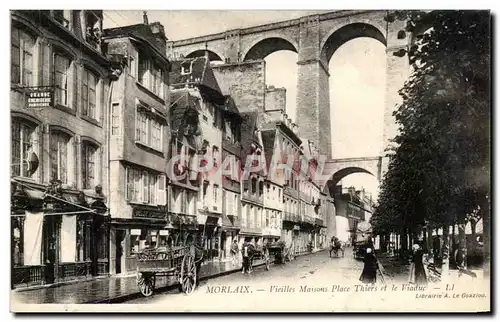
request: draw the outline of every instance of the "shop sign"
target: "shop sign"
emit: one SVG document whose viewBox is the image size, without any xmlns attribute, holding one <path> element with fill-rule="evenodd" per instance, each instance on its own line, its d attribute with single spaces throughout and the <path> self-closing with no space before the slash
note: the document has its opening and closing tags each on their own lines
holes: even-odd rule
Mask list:
<svg viewBox="0 0 500 322">
<path fill-rule="evenodd" d="M 160 236 L 167 236 L 169 235 L 169 231 L 167 230 L 160 230 L 159 233 Z"/>
<path fill-rule="evenodd" d="M 140 236 L 141 234 L 141 229 L 131 229 L 130 232 L 131 235 L 134 236 Z"/>
<path fill-rule="evenodd" d="M 218 225 L 219 219 L 219 217 L 217 217 L 207 216 L 206 223 L 206 225 Z"/>
<path fill-rule="evenodd" d="M 133 213 L 133 217 L 145 218 L 164 219 L 165 219 L 165 214 L 161 212 L 154 211 L 148 210 L 138 209 L 134 209 Z"/>
<path fill-rule="evenodd" d="M 54 93 L 52 89 L 47 89 L 29 88 L 28 90 L 26 103 L 28 108 L 53 107 L 54 103 Z"/>
<path fill-rule="evenodd" d="M 300 230 L 300 226 L 298 225 L 294 225 L 293 230 Z"/>
</svg>

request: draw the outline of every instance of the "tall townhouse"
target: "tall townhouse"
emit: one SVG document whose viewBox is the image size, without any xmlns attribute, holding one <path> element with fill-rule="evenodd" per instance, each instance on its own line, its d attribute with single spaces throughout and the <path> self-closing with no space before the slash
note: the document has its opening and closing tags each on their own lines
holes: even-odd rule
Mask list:
<svg viewBox="0 0 500 322">
<path fill-rule="evenodd" d="M 318 250 L 324 245 L 326 232 L 325 230 L 326 226 L 321 208 L 326 206 L 322 204 L 322 198 L 321 187 L 314 182 L 314 176 L 317 169 L 318 162 L 317 158 L 318 154 L 317 148 L 313 142 L 308 140 L 303 140 L 301 148 L 301 171 L 302 179 L 300 183 L 300 191 L 301 201 L 303 205 L 302 221 L 307 235 L 307 241 L 311 250 Z"/>
<path fill-rule="evenodd" d="M 224 119 L 224 128 L 222 140 L 222 156 L 223 164 L 221 170 L 222 180 L 223 196 L 222 194 L 223 206 L 223 214 L 222 221 L 221 242 L 222 258 L 229 258 L 231 245 L 234 241 L 238 242 L 238 236 L 240 229 L 241 197 L 241 156 L 243 151 L 241 141 L 241 128 L 242 118 L 234 101 L 230 96 L 226 96 Z"/>
<path fill-rule="evenodd" d="M 11 130 L 11 221 L 12 287 L 21 287 L 36 284 L 47 284 L 107 274 L 109 269 L 108 256 L 108 223 L 109 189 L 107 168 L 109 139 L 106 131 L 108 124 L 109 88 L 115 79 L 103 51 L 101 35 L 102 27 L 102 10 L 13 10 L 11 14 L 11 82 L 10 98 Z"/>
<path fill-rule="evenodd" d="M 245 240 L 259 245 L 263 245 L 263 222 L 264 200 L 264 185 L 266 172 L 265 167 L 265 160 L 263 150 L 262 136 L 257 124 L 258 112 L 251 111 L 241 113 L 243 120 L 241 127 L 242 144 L 243 148 L 242 159 L 241 198 L 241 226 L 239 236 L 239 243 L 241 247 Z"/>
<path fill-rule="evenodd" d="M 218 259 L 221 254 L 222 245 L 221 241 L 223 200 L 222 195 L 222 179 L 219 172 L 222 161 L 221 157 L 226 97 L 223 96 L 211 68 L 210 63 L 206 56 L 172 62 L 171 83 L 172 106 L 176 105 L 178 101 L 188 99 L 195 108 L 196 112 L 192 109 L 192 124 L 196 123 L 193 143 L 177 143 L 176 153 L 180 153 L 181 166 L 186 167 L 191 171 L 190 180 L 199 182 L 191 184 L 199 187 L 198 191 L 185 184 L 181 186 L 172 179 L 172 202 L 188 208 L 188 215 L 196 215 L 197 234 L 182 237 L 183 242 L 189 238 L 200 238 L 205 248 L 207 260 Z M 179 203 L 175 198 L 180 194 L 187 197 Z M 189 128 L 185 127 L 183 131 L 191 130 L 191 124 Z M 188 155 L 183 151 L 189 151 Z M 180 213 L 185 214 L 186 210 Z"/>
<path fill-rule="evenodd" d="M 169 149 L 170 130 L 168 120 L 169 97 L 168 92 L 168 73 L 170 69 L 170 63 L 165 56 L 166 39 L 163 26 L 156 22 L 149 24 L 146 17 L 144 23 L 105 30 L 103 39 L 106 45 L 108 54 L 115 62 L 123 65 L 124 69 L 117 82 L 113 84 L 111 92 L 110 114 L 110 130 L 109 175 L 110 194 L 109 201 L 111 212 L 110 251 L 110 272 L 114 274 L 135 270 L 136 266 L 135 254 L 144 248 L 150 246 L 165 244 L 168 238 L 167 219 L 167 194 L 166 171 Z"/>
<path fill-rule="evenodd" d="M 356 230 L 359 223 L 365 220 L 365 207 L 360 191 L 356 191 L 354 187 L 343 188 L 342 185 L 336 185 L 335 196 L 336 217 L 337 227 L 336 236 L 343 241 L 354 241 L 356 237 Z"/>
</svg>

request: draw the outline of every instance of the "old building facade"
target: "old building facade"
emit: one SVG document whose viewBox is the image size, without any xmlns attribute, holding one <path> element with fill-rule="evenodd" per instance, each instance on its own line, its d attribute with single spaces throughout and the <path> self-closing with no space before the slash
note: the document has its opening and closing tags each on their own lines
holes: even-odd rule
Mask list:
<svg viewBox="0 0 500 322">
<path fill-rule="evenodd" d="M 169 154 L 169 146 L 170 130 L 168 120 L 169 97 L 168 92 L 168 73 L 170 69 L 170 63 L 165 57 L 165 45 L 166 39 L 163 27 L 158 23 L 145 23 L 104 30 L 104 39 L 108 55 L 115 63 L 124 65 L 124 70 L 111 89 L 110 116 L 110 129 L 109 173 L 110 195 L 109 200 L 111 211 L 110 253 L 111 273 L 117 274 L 136 269 L 136 253 L 147 247 L 165 243 L 169 233 L 165 228 L 167 223 L 166 219 L 167 195 L 166 167 Z"/>
<path fill-rule="evenodd" d="M 337 229 L 335 236 L 344 241 L 354 242 L 357 226 L 360 222 L 369 220 L 373 211 L 374 205 L 371 197 L 363 190 L 357 190 L 353 187 L 342 187 L 342 185 L 337 185 L 335 192 L 336 224 Z"/>
<path fill-rule="evenodd" d="M 114 79 L 109 63 L 104 54 L 101 40 L 102 22 L 102 10 L 31 10 L 21 11 L 13 10 L 11 14 L 11 152 L 12 209 L 11 213 L 12 235 L 12 287 L 51 283 L 92 276 L 107 274 L 109 270 L 108 253 L 108 216 L 106 204 L 109 193 L 107 161 L 107 139 L 109 88 Z"/>
<path fill-rule="evenodd" d="M 226 130 L 226 122 L 229 118 L 226 108 L 227 98 L 222 94 L 207 57 L 198 57 L 191 59 L 185 59 L 174 62 L 171 75 L 171 92 L 172 98 L 183 100 L 182 95 L 186 95 L 197 108 L 197 115 L 196 138 L 193 142 L 196 147 L 191 151 L 195 152 L 192 164 L 189 168 L 193 169 L 192 178 L 198 180 L 199 187 L 196 200 L 193 204 L 198 228 L 198 236 L 203 243 L 208 261 L 222 257 L 226 248 L 227 230 L 223 231 L 223 212 L 225 208 L 223 193 L 223 180 L 221 175 L 223 159 L 223 138 L 231 135 L 231 125 Z M 172 186 L 177 185 L 173 181 Z"/>
</svg>

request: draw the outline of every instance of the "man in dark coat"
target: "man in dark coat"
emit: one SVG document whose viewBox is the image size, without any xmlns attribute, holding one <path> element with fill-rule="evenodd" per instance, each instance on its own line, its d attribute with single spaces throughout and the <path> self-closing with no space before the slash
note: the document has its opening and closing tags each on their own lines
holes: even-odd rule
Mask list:
<svg viewBox="0 0 500 322">
<path fill-rule="evenodd" d="M 242 247 L 242 255 L 243 263 L 242 272 L 243 274 L 248 273 L 250 273 L 251 269 L 250 264 L 251 266 L 252 249 L 251 244 L 247 241 L 245 241 Z"/>
<path fill-rule="evenodd" d="M 376 278 L 378 267 L 378 262 L 376 258 L 373 253 L 373 249 L 371 248 L 367 248 L 366 251 L 364 258 L 363 257 L 364 267 L 362 273 L 359 279 L 362 283 L 367 284 L 375 284 L 376 282 Z"/>
</svg>

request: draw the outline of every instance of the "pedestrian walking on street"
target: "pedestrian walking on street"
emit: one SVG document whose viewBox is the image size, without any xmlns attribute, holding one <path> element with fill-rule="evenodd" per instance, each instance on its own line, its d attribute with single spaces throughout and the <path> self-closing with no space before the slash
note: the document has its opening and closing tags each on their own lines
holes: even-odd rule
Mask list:
<svg viewBox="0 0 500 322">
<path fill-rule="evenodd" d="M 247 241 L 245 241 L 242 247 L 242 255 L 243 261 L 242 270 L 242 274 L 249 273 L 250 273 L 251 267 L 250 269 L 251 261 L 251 252 L 252 252 L 251 248 L 251 244 Z"/>
<path fill-rule="evenodd" d="M 359 279 L 362 283 L 367 284 L 375 284 L 376 282 L 376 276 L 378 268 L 378 262 L 376 257 L 374 256 L 372 248 L 367 248 L 366 251 L 365 255 L 363 259 L 364 265 L 362 273 Z"/>
<path fill-rule="evenodd" d="M 232 261 L 234 266 L 238 266 L 238 262 L 239 262 L 238 258 L 239 252 L 239 247 L 236 239 L 234 239 L 230 249 L 232 257 Z"/>
<path fill-rule="evenodd" d="M 427 278 L 424 267 L 423 262 L 423 255 L 424 253 L 421 246 L 415 243 L 412 247 L 412 252 L 410 270 L 409 279 L 409 283 L 413 284 L 422 285 L 427 285 Z"/>
</svg>

